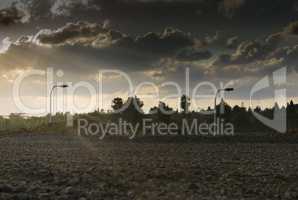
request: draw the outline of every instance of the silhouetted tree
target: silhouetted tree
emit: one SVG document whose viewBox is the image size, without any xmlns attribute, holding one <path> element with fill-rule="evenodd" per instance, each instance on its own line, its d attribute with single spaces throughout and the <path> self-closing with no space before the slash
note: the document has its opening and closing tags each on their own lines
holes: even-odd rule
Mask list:
<svg viewBox="0 0 298 200">
<path fill-rule="evenodd" d="M 184 113 L 187 113 L 189 110 L 190 102 L 190 98 L 185 95 L 182 95 L 180 102 L 180 108 L 182 109 Z"/>
<path fill-rule="evenodd" d="M 149 113 L 152 114 L 164 114 L 168 115 L 173 113 L 173 109 L 167 105 L 165 105 L 167 104 L 163 102 L 159 102 L 159 104 L 157 108 L 156 106 L 150 109 Z"/>
<path fill-rule="evenodd" d="M 142 109 L 144 105 L 143 101 L 141 100 L 136 96 L 134 97 L 129 97 L 127 101 L 126 101 L 124 105 L 125 105 L 127 111 L 138 111 L 140 113 L 144 112 L 142 110 Z"/>
<path fill-rule="evenodd" d="M 290 103 L 287 104 L 287 126 L 290 133 L 295 132 L 295 128 L 297 127 L 297 110 L 296 112 L 297 105 L 294 104 L 293 100 L 291 100 Z"/>
<path fill-rule="evenodd" d="M 154 118 L 159 122 L 163 122 L 166 123 L 170 122 L 171 117 L 169 116 L 174 113 L 173 109 L 167 105 L 163 102 L 159 102 L 159 104 L 157 108 L 156 106 L 150 109 L 149 113 L 157 117 Z"/>
<path fill-rule="evenodd" d="M 261 107 L 257 106 L 254 110 L 254 112 L 259 113 L 263 112 L 262 111 Z"/>
<path fill-rule="evenodd" d="M 216 112 L 220 117 L 221 118 L 227 121 L 229 121 L 231 117 L 232 110 L 231 106 L 229 106 L 222 98 L 220 104 L 216 106 Z"/>
<path fill-rule="evenodd" d="M 135 123 L 141 120 L 142 118 L 142 114 L 144 114 L 142 108 L 144 105 L 143 101 L 141 101 L 138 97 L 134 96 L 136 97 L 129 97 L 125 103 L 124 104 L 124 111 L 123 109 L 124 118 L 128 121 L 132 123 Z"/>
<path fill-rule="evenodd" d="M 119 97 L 115 98 L 114 98 L 112 102 L 112 106 L 110 107 L 112 107 L 114 111 L 118 111 L 119 110 L 123 107 L 124 103 L 123 104 L 123 99 Z"/>
</svg>

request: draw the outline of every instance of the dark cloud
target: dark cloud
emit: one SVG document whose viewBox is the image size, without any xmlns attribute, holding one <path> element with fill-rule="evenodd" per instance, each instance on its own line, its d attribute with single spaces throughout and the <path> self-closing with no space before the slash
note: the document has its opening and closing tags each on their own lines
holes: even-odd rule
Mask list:
<svg viewBox="0 0 298 200">
<path fill-rule="evenodd" d="M 288 26 L 284 31 L 270 35 L 265 39 L 254 37 L 254 30 L 246 33 L 243 29 L 240 34 L 230 32 L 226 30 L 204 40 L 199 41 L 196 37 L 203 37 L 210 34 L 208 27 L 223 28 L 233 27 L 249 29 L 252 21 L 254 26 L 263 20 L 268 20 L 268 26 L 275 25 L 272 21 L 277 18 L 282 19 L 275 24 L 284 23 L 290 14 L 295 20 L 292 8 L 294 1 L 288 0 L 283 2 L 277 1 L 238 0 L 162 1 L 135 1 L 115 0 L 107 1 L 101 0 L 97 1 L 93 0 L 80 1 L 76 0 L 50 1 L 51 0 L 39 1 L 33 0 L 28 4 L 35 21 L 41 16 L 49 18 L 49 11 L 52 15 L 51 21 L 66 19 L 73 22 L 58 29 L 41 30 L 36 38 L 40 43 L 29 47 L 35 49 L 39 49 L 46 52 L 51 51 L 55 57 L 56 52 L 64 52 L 69 55 L 73 54 L 79 57 L 82 65 L 95 66 L 101 65 L 122 67 L 127 69 L 140 70 L 150 68 L 164 58 L 168 58 L 184 62 L 192 62 L 209 59 L 214 55 L 220 54 L 212 64 L 218 68 L 238 65 L 245 68 L 246 65 L 268 59 L 274 51 L 295 44 L 296 32 L 295 23 Z M 167 28 L 162 30 L 165 24 L 170 25 L 175 23 L 179 27 L 189 24 L 192 28 L 196 27 L 197 32 L 193 34 L 188 33 L 189 29 Z M 99 23 L 108 19 L 112 25 L 116 24 L 117 32 L 110 27 Z M 90 19 L 91 23 L 77 21 Z M 278 7 L 281 12 L 274 12 Z M 200 16 L 196 15 L 200 9 Z M 153 27 L 153 31 L 146 31 Z M 127 12 L 122 14 L 119 10 Z M 286 9 L 290 13 L 284 12 Z M 138 26 L 142 28 L 140 32 Z"/>
<path fill-rule="evenodd" d="M 245 42 L 241 42 L 233 54 L 223 54 L 217 57 L 213 64 L 218 66 L 235 65 L 247 64 L 255 61 L 263 59 L 267 54 L 268 52 L 266 45 L 263 44 L 257 41 L 243 41 Z"/>
<path fill-rule="evenodd" d="M 143 0 L 64 0 L 30 0 L 26 1 L 22 0 L 14 0 L 23 3 L 32 17 L 32 23 L 41 27 L 55 27 L 56 24 L 61 24 L 67 22 L 75 22 L 80 20 L 84 20 L 94 22 L 103 22 L 108 19 L 112 25 L 122 32 L 128 33 L 132 35 L 139 35 L 150 31 L 159 32 L 165 27 L 172 26 L 192 32 L 196 32 L 202 36 L 213 33 L 217 30 L 222 30 L 234 33 L 233 36 L 237 35 L 242 36 L 246 30 L 250 32 L 251 37 L 264 32 L 267 34 L 278 27 L 288 22 L 289 19 L 293 20 L 298 19 L 298 12 L 292 7 L 298 3 L 294 0 L 275 1 L 269 0 L 189 0 L 184 1 L 178 0 Z"/>
<path fill-rule="evenodd" d="M 103 25 L 84 22 L 70 23 L 56 30 L 42 30 L 33 37 L 22 37 L 16 42 L 4 53 L 0 55 L 0 62 L 1 68 L 9 69 L 31 67 L 54 67 L 82 73 L 92 73 L 101 68 L 110 68 L 121 69 L 127 71 L 140 71 L 155 68 L 160 60 L 164 58 L 170 58 L 174 60 L 191 61 L 195 61 L 208 59 L 212 56 L 209 51 L 201 49 L 197 47 L 197 40 L 189 34 L 177 29 L 171 28 L 167 28 L 160 33 L 151 32 L 140 36 L 133 37 L 117 31 L 104 28 Z"/>
<path fill-rule="evenodd" d="M 0 10 L 0 24 L 5 25 L 9 25 L 21 22 L 24 16 L 24 13 L 23 13 L 14 6 Z"/>
<path fill-rule="evenodd" d="M 152 32 L 148 33 L 143 36 L 137 38 L 135 42 L 138 49 L 143 49 L 147 51 L 161 53 L 161 54 L 165 54 L 172 53 L 178 50 L 186 47 L 193 46 L 195 43 L 194 38 L 192 38 L 190 34 L 185 33 L 180 30 L 172 28 L 166 28 L 163 32 L 158 34 Z"/>
<path fill-rule="evenodd" d="M 297 71 L 298 53 L 298 36 L 295 31 L 297 25 L 298 27 L 298 22 L 294 22 L 289 25 L 283 31 L 271 34 L 263 39 L 261 38 L 253 40 L 249 40 L 241 42 L 233 53 L 224 53 L 217 56 L 215 60 L 214 59 L 210 66 L 209 72 L 215 74 L 220 74 L 224 76 L 232 76 L 236 77 L 247 76 L 257 76 L 272 72 L 280 67 L 287 67 L 292 70 Z"/>
<path fill-rule="evenodd" d="M 207 36 L 204 41 L 205 41 L 205 46 L 208 46 L 209 48 L 220 49 L 236 49 L 238 46 L 240 42 L 239 36 L 232 35 L 222 31 L 217 31 L 215 35 L 213 36 Z"/>
<path fill-rule="evenodd" d="M 285 41 L 285 36 L 284 32 L 277 32 L 279 33 L 275 33 L 268 36 L 265 40 L 266 44 L 267 42 L 268 47 L 272 48 L 272 49 L 276 48 Z"/>
<path fill-rule="evenodd" d="M 225 66 L 231 64 L 232 56 L 229 54 L 220 54 L 220 56 L 219 54 L 213 62 L 212 65 L 215 66 L 221 66 L 219 67 Z"/>
<path fill-rule="evenodd" d="M 233 49 L 237 47 L 239 42 L 239 37 L 237 36 L 233 36 L 235 37 L 231 37 L 227 39 L 226 46 L 231 49 Z"/>
<path fill-rule="evenodd" d="M 286 57 L 291 48 L 287 47 L 282 47 L 284 48 L 280 48 L 276 49 L 268 55 L 269 60 L 270 59 L 274 59 L 274 58 L 278 59 L 282 59 Z"/>
<path fill-rule="evenodd" d="M 272 52 L 268 55 L 267 59 L 277 59 L 281 61 L 281 63 L 294 69 L 298 69 L 297 65 L 298 59 L 298 45 L 294 45 L 296 46 L 288 47 L 279 48 Z"/>
<path fill-rule="evenodd" d="M 271 57 L 274 55 L 279 55 L 283 52 L 298 44 L 298 20 L 297 22 L 293 22 L 288 25 L 284 30 L 284 31 L 271 34 L 264 39 L 259 39 L 243 41 L 239 45 L 236 49 L 234 53 L 232 53 L 229 59 L 231 63 L 235 64 L 244 63 L 248 63 L 256 60 L 263 59 L 267 57 Z"/>
<path fill-rule="evenodd" d="M 48 30 L 43 30 L 38 34 L 37 39 L 43 44 L 55 45 L 76 44 L 80 42 L 85 43 L 95 40 L 97 36 L 101 33 L 107 32 L 107 31 L 103 29 L 102 25 L 86 23 L 87 22 L 79 22 L 77 23 L 69 23 L 63 27 L 58 29 L 54 31 Z"/>
<path fill-rule="evenodd" d="M 57 67 L 79 72 L 84 73 L 92 73 L 101 68 L 112 68 L 124 70 L 128 72 L 154 70 L 159 78 L 165 74 L 160 71 L 176 73 L 178 69 L 185 69 L 181 66 L 189 66 L 196 67 L 196 61 L 205 61 L 206 65 L 205 67 L 200 66 L 200 74 L 207 74 L 210 72 L 225 76 L 244 76 L 262 71 L 270 70 L 273 65 L 272 63 L 292 65 L 298 60 L 296 59 L 297 51 L 292 45 L 285 48 L 280 46 L 280 40 L 286 41 L 285 36 L 290 35 L 283 32 L 273 34 L 263 39 L 248 40 L 240 42 L 238 36 L 230 37 L 218 33 L 211 42 L 205 44 L 190 34 L 174 28 L 167 28 L 163 31 L 159 33 L 151 32 L 141 35 L 133 36 L 122 33 L 122 32 L 110 29 L 101 24 L 82 22 L 69 23 L 62 27 L 55 30 L 41 30 L 32 40 L 28 37 L 20 38 L 18 42 L 12 45 L 5 53 L 0 56 L 1 68 L 8 68 L 30 66 Z M 213 54 L 211 50 L 216 42 L 218 46 L 223 45 L 222 49 L 234 48 L 233 52 L 230 51 L 219 54 L 213 61 Z M 19 57 L 16 61 L 12 57 Z M 162 60 L 168 60 L 166 63 Z M 275 59 L 276 61 L 268 62 Z M 211 60 L 211 64 L 207 63 Z"/>
<path fill-rule="evenodd" d="M 267 51 L 265 46 L 259 42 L 257 41 L 243 41 L 238 47 L 235 52 L 232 56 L 232 62 L 236 64 L 244 63 L 248 63 L 252 61 L 260 59 L 265 55 Z"/>
<path fill-rule="evenodd" d="M 135 38 L 114 30 L 110 30 L 103 27 L 103 25 L 84 22 L 79 22 L 77 23 L 70 23 L 65 26 L 54 31 L 47 30 L 43 30 L 38 34 L 37 38 L 41 44 L 54 45 L 58 45 L 62 46 L 68 44 L 74 45 L 79 44 L 91 46 L 100 48 L 113 46 L 120 48 L 127 48 L 153 54 L 157 54 L 168 55 L 175 52 L 180 49 L 186 47 L 193 46 L 195 43 L 194 38 L 192 38 L 190 34 L 187 34 L 177 29 L 171 28 L 166 28 L 162 33 L 158 33 L 150 32 L 143 35 Z"/>
<path fill-rule="evenodd" d="M 298 69 L 297 62 L 298 64 L 298 45 L 296 45 L 294 46 L 288 50 L 286 56 L 284 58 L 285 61 L 288 66 L 291 66 L 295 68 L 296 69 Z"/>
<path fill-rule="evenodd" d="M 166 28 L 163 32 L 159 33 L 150 32 L 140 36 L 132 37 L 118 31 L 107 29 L 103 25 L 84 22 L 79 22 L 74 24 L 70 23 L 63 27 L 53 31 L 47 30 L 42 30 L 36 37 L 40 44 L 43 45 L 59 46 L 67 48 L 72 48 L 66 46 L 68 45 L 76 47 L 80 46 L 92 49 L 92 51 L 98 52 L 98 55 L 106 58 L 108 57 L 112 60 L 117 60 L 122 59 L 127 60 L 131 60 L 136 62 L 143 59 L 148 66 L 152 63 L 147 63 L 148 60 L 155 62 L 164 57 L 175 57 L 177 54 L 177 59 L 198 60 L 207 59 L 211 57 L 211 52 L 203 51 L 197 47 L 197 39 L 192 37 L 191 35 L 180 30 L 172 28 Z"/>
<path fill-rule="evenodd" d="M 98 11 L 102 10 L 100 8 L 100 7 L 93 4 L 92 0 L 55 0 L 51 7 L 51 13 L 55 16 L 69 16 L 73 13 L 77 11 L 85 11 L 87 12 L 91 10 Z"/>
<path fill-rule="evenodd" d="M 296 21 L 289 24 L 289 25 L 284 28 L 284 31 L 271 34 L 265 39 L 266 44 L 272 49 L 280 48 L 283 47 L 292 46 L 296 44 L 298 44 L 298 21 Z"/>
<path fill-rule="evenodd" d="M 178 60 L 185 61 L 189 61 L 204 60 L 208 59 L 212 57 L 212 53 L 208 50 L 199 50 L 191 48 L 192 49 L 187 48 L 178 52 L 176 57 Z"/>
</svg>

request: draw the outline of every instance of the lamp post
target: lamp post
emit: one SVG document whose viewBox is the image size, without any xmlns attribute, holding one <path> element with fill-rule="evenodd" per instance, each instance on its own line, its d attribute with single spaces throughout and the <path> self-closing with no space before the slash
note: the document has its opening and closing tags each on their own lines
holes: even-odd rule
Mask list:
<svg viewBox="0 0 298 200">
<path fill-rule="evenodd" d="M 216 107 L 217 103 L 217 99 L 218 95 L 222 92 L 230 92 L 234 91 L 234 88 L 226 88 L 222 89 L 218 89 L 215 96 L 214 103 L 214 122 L 216 125 L 216 120 L 217 112 Z"/>
<path fill-rule="evenodd" d="M 67 85 L 63 84 L 65 85 L 54 85 L 51 90 L 50 93 L 50 113 L 49 124 L 52 124 L 52 99 L 53 91 L 57 88 L 66 88 L 69 86 Z"/>
</svg>

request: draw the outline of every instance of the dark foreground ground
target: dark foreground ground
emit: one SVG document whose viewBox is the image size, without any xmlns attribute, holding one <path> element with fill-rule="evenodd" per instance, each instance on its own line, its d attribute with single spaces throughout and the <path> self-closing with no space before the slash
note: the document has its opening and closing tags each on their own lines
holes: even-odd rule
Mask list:
<svg viewBox="0 0 298 200">
<path fill-rule="evenodd" d="M 0 138 L 0 199 L 18 199 L 22 200 L 27 199 L 69 199 L 73 200 L 112 199 L 118 200 L 125 199 L 146 199 L 155 200 L 166 199 L 193 200 L 216 199 L 251 199 L 298 199 L 298 144 L 271 144 L 261 143 L 257 144 L 241 143 L 220 144 L 216 143 L 171 143 L 135 142 L 121 141 L 115 142 L 107 141 L 103 142 L 70 136 L 54 135 L 41 135 L 31 136 L 19 135 Z"/>
</svg>

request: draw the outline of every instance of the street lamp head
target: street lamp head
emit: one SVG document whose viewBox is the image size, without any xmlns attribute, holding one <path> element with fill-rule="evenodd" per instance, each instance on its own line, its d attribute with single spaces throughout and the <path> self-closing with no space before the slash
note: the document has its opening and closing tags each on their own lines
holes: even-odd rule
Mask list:
<svg viewBox="0 0 298 200">
<path fill-rule="evenodd" d="M 225 88 L 224 90 L 228 92 L 234 91 L 234 88 Z"/>
<path fill-rule="evenodd" d="M 65 88 L 69 87 L 69 86 L 65 84 L 63 85 L 54 85 L 52 88 L 52 90 L 56 88 Z"/>
<path fill-rule="evenodd" d="M 64 85 L 54 85 L 51 90 L 50 93 L 50 115 L 49 122 L 51 125 L 52 121 L 52 96 L 54 89 L 59 88 L 65 88 L 70 87 L 66 84 L 62 84 Z"/>
</svg>

